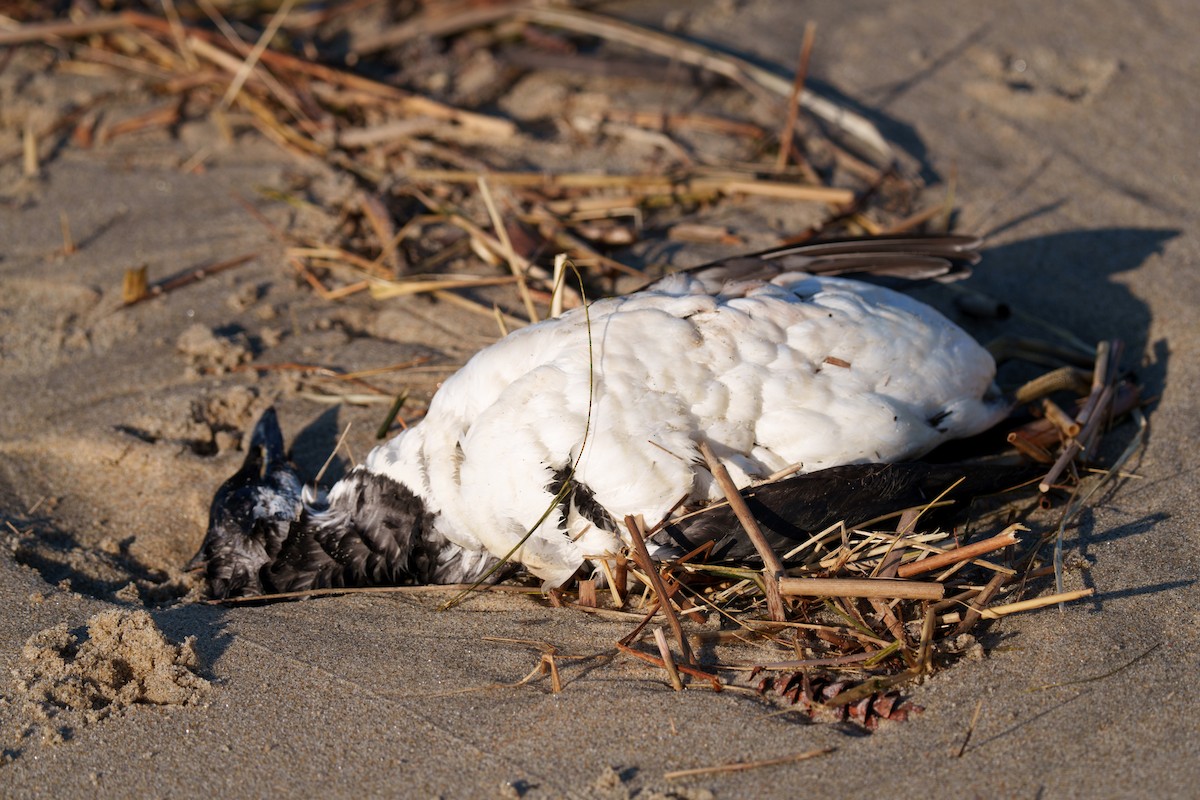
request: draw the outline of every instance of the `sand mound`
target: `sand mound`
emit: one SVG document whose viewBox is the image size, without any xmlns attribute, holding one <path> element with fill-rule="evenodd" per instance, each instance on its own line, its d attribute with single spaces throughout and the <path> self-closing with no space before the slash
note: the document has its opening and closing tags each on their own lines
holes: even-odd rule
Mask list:
<svg viewBox="0 0 1200 800">
<path fill-rule="evenodd" d="M 25 700 L 30 714 L 38 722 L 55 722 L 44 738 L 59 740 L 75 724 L 96 722 L 135 703 L 181 705 L 197 703 L 206 693 L 210 683 L 193 672 L 199 666 L 191 636 L 181 644 L 170 643 L 146 611 L 111 610 L 100 613 L 87 620 L 87 637 L 81 644 L 63 623 L 30 636 L 22 651 L 22 662 L 13 672 L 15 695 Z"/>
</svg>

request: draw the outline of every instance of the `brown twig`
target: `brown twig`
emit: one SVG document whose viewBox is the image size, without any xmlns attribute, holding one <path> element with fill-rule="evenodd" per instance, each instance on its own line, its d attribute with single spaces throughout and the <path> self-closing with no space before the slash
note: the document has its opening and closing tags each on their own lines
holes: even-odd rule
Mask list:
<svg viewBox="0 0 1200 800">
<path fill-rule="evenodd" d="M 897 571 L 898 578 L 906 578 L 940 569 L 964 561 L 970 560 L 1020 542 L 1016 535 L 1018 531 L 1029 531 L 1024 525 L 1014 524 L 1000 534 L 982 541 L 949 550 L 942 553 L 900 566 Z"/>
<path fill-rule="evenodd" d="M 944 597 L 945 588 L 942 584 L 878 578 L 813 578 L 783 577 L 778 582 L 780 594 L 787 596 L 883 598 L 939 600 Z"/>
<path fill-rule="evenodd" d="M 799 113 L 800 100 L 807 75 L 810 56 L 815 38 L 816 23 L 810 20 L 805 26 L 799 59 L 788 104 L 788 112 L 784 127 L 780 137 L 780 145 L 776 165 L 776 172 L 786 169 Z"/>
<path fill-rule="evenodd" d="M 634 516 L 626 516 L 624 522 L 630 534 L 635 560 L 646 574 L 659 601 L 660 607 L 670 626 L 680 648 L 681 657 L 689 664 L 696 662 L 694 658 L 678 617 L 670 601 L 670 595 L 667 591 L 660 573 L 651 558 L 645 543 L 640 522 Z"/>
<path fill-rule="evenodd" d="M 776 621 L 786 621 L 786 613 L 780 590 L 780 579 L 784 573 L 783 565 L 763 534 L 756 520 L 723 464 L 713 451 L 707 441 L 701 440 L 698 446 L 713 476 L 749 538 L 763 561 L 764 589 L 771 618 Z"/>
<path fill-rule="evenodd" d="M 1038 609 L 1052 605 L 1069 602 L 1092 596 L 1095 592 L 1094 587 L 1085 589 L 1058 593 L 1043 597 L 985 608 L 979 611 L 980 616 L 985 619 L 998 619 L 1004 616 L 1025 611 Z M 964 617 L 956 611 L 941 617 L 939 622 L 943 624 L 950 624 L 959 623 Z"/>
<path fill-rule="evenodd" d="M 197 268 L 183 275 L 172 278 L 148 287 L 144 293 L 136 297 L 126 297 L 123 304 L 128 307 L 152 298 L 157 297 L 199 281 L 211 276 L 240 266 L 258 257 L 258 253 L 250 253 L 218 262 L 206 267 Z"/>
<path fill-rule="evenodd" d="M 709 681 L 714 692 L 719 692 L 723 690 L 723 684 L 718 676 L 684 664 L 676 664 L 676 670 L 690 676 Z M 618 642 L 614 644 L 619 651 L 637 658 L 665 670 L 665 662 L 660 658 L 641 652 L 622 642 Z"/>
<path fill-rule="evenodd" d="M 830 746 L 816 749 L 793 755 L 777 758 L 748 762 L 735 762 L 730 764 L 673 771 L 664 773 L 664 779 L 669 780 L 704 775 L 743 771 L 799 762 L 807 760 L 834 752 L 838 748 Z"/>
<path fill-rule="evenodd" d="M 663 627 L 656 627 L 653 632 L 654 638 L 664 664 L 667 673 L 673 688 L 677 691 L 681 691 L 684 688 L 670 650 Z"/>
</svg>

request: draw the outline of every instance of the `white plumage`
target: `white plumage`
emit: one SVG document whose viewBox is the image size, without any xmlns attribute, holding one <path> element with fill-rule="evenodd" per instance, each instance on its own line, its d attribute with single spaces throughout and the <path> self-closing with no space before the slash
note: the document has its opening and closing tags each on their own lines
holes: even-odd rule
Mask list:
<svg viewBox="0 0 1200 800">
<path fill-rule="evenodd" d="M 590 325 L 582 308 L 519 331 L 477 354 L 437 392 L 423 421 L 371 452 L 364 467 L 407 486 L 423 501 L 441 535 L 466 550 L 505 556 L 554 502 L 553 477 L 579 459 L 574 477 L 616 521 L 632 513 L 656 523 L 682 500 L 692 506 L 720 498 L 697 450 L 697 441 L 707 438 L 740 487 L 797 463 L 806 472 L 842 464 L 895 461 L 919 456 L 948 439 L 974 434 L 998 422 L 1006 409 L 994 399 L 994 362 L 985 349 L 934 309 L 898 292 L 853 280 L 784 272 L 772 280 L 726 283 L 714 295 L 701 278 L 681 273 L 636 294 L 599 301 L 590 307 Z M 624 545 L 618 535 L 555 508 L 514 557 L 552 586 L 566 581 L 589 556 L 612 554 Z"/>
</svg>

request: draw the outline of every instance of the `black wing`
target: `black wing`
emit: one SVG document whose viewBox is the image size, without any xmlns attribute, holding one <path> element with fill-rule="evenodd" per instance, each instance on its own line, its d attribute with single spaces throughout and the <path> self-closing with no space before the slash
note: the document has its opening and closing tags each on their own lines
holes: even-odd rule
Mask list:
<svg viewBox="0 0 1200 800">
<path fill-rule="evenodd" d="M 969 462 L 951 464 L 907 463 L 840 466 L 790 477 L 741 492 L 772 548 L 781 554 L 841 520 L 850 528 L 884 515 L 928 503 L 950 488 L 943 499 L 953 501 L 953 507 L 933 511 L 935 521 L 945 523 L 963 515 L 972 499 L 1010 489 L 1045 472 L 1035 466 Z M 655 534 L 650 540 L 681 555 L 711 541 L 715 545 L 709 559 L 754 560 L 758 555 L 731 509 L 725 504 L 686 517 Z"/>
</svg>

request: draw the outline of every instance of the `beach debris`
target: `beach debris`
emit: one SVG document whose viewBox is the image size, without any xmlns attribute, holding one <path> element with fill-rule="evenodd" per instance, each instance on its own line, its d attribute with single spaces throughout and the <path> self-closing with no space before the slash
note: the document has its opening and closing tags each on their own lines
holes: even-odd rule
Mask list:
<svg viewBox="0 0 1200 800">
<path fill-rule="evenodd" d="M 494 319 L 501 335 L 582 301 L 582 292 L 555 280 L 548 261 L 561 250 L 606 291 L 650 276 L 655 266 L 631 268 L 613 254 L 654 234 L 712 245 L 795 245 L 823 236 L 945 231 L 954 212 L 954 181 L 934 203 L 922 198 L 928 187 L 898 167 L 890 146 L 869 121 L 805 88 L 816 28 L 808 25 L 792 78 L 679 36 L 574 7 L 500 3 L 466 5 L 450 13 L 431 4 L 381 26 L 350 24 L 359 2 L 331 3 L 310 12 L 287 3 L 189 7 L 185 16 L 124 11 L 53 18 L 40 4 L 16 3 L 0 44 L 51 43 L 65 60 L 121 76 L 167 100 L 110 123 L 101 112 L 111 95 L 81 102 L 55 120 L 22 120 L 17 159 L 30 179 L 44 173 L 61 140 L 90 149 L 205 117 L 228 144 L 249 130 L 344 179 L 353 190 L 316 196 L 308 186 L 260 191 L 260 198 L 320 223 L 283 229 L 243 197 L 238 200 L 285 248 L 285 264 L 322 299 L 333 302 L 364 292 L 379 300 L 419 295 Z M 1092 349 L 1050 323 L 1038 321 L 1060 344 L 1008 340 L 992 344 L 996 360 L 1015 356 L 1062 369 L 1052 381 L 1028 390 L 1032 418 L 1008 431 L 1008 443 L 1021 456 L 1042 465 L 1039 508 L 1006 500 L 962 526 L 939 522 L 940 500 L 815 533 L 774 564 L 763 552 L 746 563 L 707 562 L 705 551 L 654 564 L 637 552 L 601 562 L 609 592 L 589 588 L 554 596 L 564 610 L 638 621 L 614 649 L 653 666 L 675 690 L 694 681 L 720 691 L 749 673 L 772 698 L 869 727 L 915 712 L 898 692 L 979 647 L 976 637 L 1002 616 L 1088 596 L 1064 587 L 1064 532 L 1098 490 L 1113 481 L 1145 435 L 1136 386 L 1122 377 L 1117 342 Z M 640 107 L 598 82 L 570 112 L 496 115 L 494 98 L 540 67 L 588 77 L 629 57 L 617 51 L 585 55 L 581 43 L 616 42 L 662 68 L 682 64 L 728 82 L 746 95 L 737 112 Z M 187 330 L 177 343 L 194 371 L 300 372 L 358 390 L 306 394 L 319 402 L 376 402 L 393 407 L 382 429 L 388 428 L 405 400 L 355 375 L 312 364 L 253 365 L 247 340 L 200 326 Z M 795 236 L 764 241 L 718 214 L 757 200 L 803 209 L 811 222 Z M 618 175 L 584 163 L 548 171 L 530 169 L 525 153 L 533 143 L 589 152 L 612 143 L 641 155 Z M 131 306 L 248 262 L 252 253 L 198 267 L 151 285 L 147 265 L 126 272 L 122 303 Z M 31 645 L 35 663 L 60 664 L 63 673 L 90 651 L 61 625 Z M 1131 413 L 1139 428 L 1126 450 L 1099 475 L 1089 475 L 1107 427 Z M 1004 300 L 962 294 L 963 312 L 996 320 L 1022 316 Z M 366 592 L 455 592 L 465 587 L 376 587 L 290 592 L 274 599 Z M 545 652 L 524 683 L 546 673 L 562 688 L 554 652 Z M 201 147 L 178 168 L 190 174 L 212 159 L 215 145 Z M 635 518 L 625 521 L 635 544 L 658 530 Z M 63 253 L 87 247 L 73 240 L 63 216 Z M 1052 575 L 1055 593 L 1024 600 Z M 633 62 L 635 81 L 662 73 Z M 477 590 L 537 593 L 537 588 L 486 586 Z M 117 688 L 113 696 L 151 696 L 157 691 Z M 830 355 L 828 366 L 847 371 L 854 365 Z M 346 48 L 324 54 L 321 42 L 337 40 Z M 1059 515 L 1048 528 L 1026 516 Z M 174 663 L 187 667 L 189 645 L 183 644 Z M 757 121 L 764 110 L 784 127 Z M 1083 381 L 1082 398 L 1063 397 Z"/>
<path fill-rule="evenodd" d="M 561 249 L 596 279 L 643 275 L 607 253 L 643 241 L 646 227 L 721 244 L 770 241 L 765 234 L 680 217 L 765 200 L 795 206 L 812 225 L 797 242 L 821 232 L 883 233 L 912 216 L 923 187 L 917 178 L 899 174 L 891 147 L 867 119 L 804 86 L 816 27 L 807 27 L 796 72 L 790 80 L 736 55 L 707 48 L 687 38 L 579 8 L 498 4 L 481 9 L 423 9 L 381 29 L 347 14 L 355 3 L 333 3 L 325 14 L 311 14 L 286 3 L 277 8 L 254 4 L 152 13 L 130 10 L 58 20 L 33 4 L 18 4 L 11 12 L 16 23 L 0 33 L 0 46 L 51 42 L 83 70 L 129 76 L 127 92 L 146 91 L 164 99 L 152 108 L 101 123 L 102 111 L 123 95 L 119 92 L 73 107 L 51 121 L 29 121 L 23 138 L 27 170 L 42 170 L 40 143 L 63 137 L 76 147 L 110 147 L 124 138 L 208 119 L 228 144 L 249 129 L 308 162 L 317 162 L 355 187 L 321 197 L 302 190 L 262 190 L 263 197 L 324 221 L 283 230 L 243 198 L 248 211 L 288 247 L 288 264 L 323 298 L 334 301 L 368 290 L 377 298 L 422 294 L 491 315 L 495 303 L 478 301 L 478 290 L 497 287 L 485 297 L 504 297 L 504 326 L 515 327 L 542 317 L 554 290 L 547 262 Z M 498 117 L 494 99 L 547 65 L 530 56 L 557 58 L 554 65 L 597 83 L 585 101 L 564 112 L 558 102 Z M 623 97 L 624 86 L 660 82 L 702 85 L 712 75 L 738 98 L 735 112 L 646 108 Z M 236 256 L 151 284 L 140 266 L 126 276 L 123 304 L 133 305 L 243 263 L 254 256 Z M 583 155 L 618 137 L 630 144 L 620 172 L 598 171 Z M 641 62 L 616 84 L 603 74 L 588 79 L 586 65 L 604 62 L 617 70 L 632 57 L 660 65 L 689 64 L 690 70 L 646 70 Z M 576 154 L 553 170 L 530 170 L 524 153 L 534 146 Z M 201 168 L 220 148 L 202 145 L 179 166 L 186 173 Z M 346 36 L 351 53 L 324 51 L 321 41 Z M 560 115 L 552 141 L 546 145 L 545 114 Z M 468 263 L 477 274 L 445 276 L 443 258 L 459 271 Z M 776 132 L 754 121 L 768 115 L 787 122 Z M 429 40 L 455 54 L 450 62 L 431 55 Z M 574 287 L 567 285 L 566 308 L 579 303 Z M 506 270 L 510 281 L 493 283 L 496 268 Z"/>
</svg>

